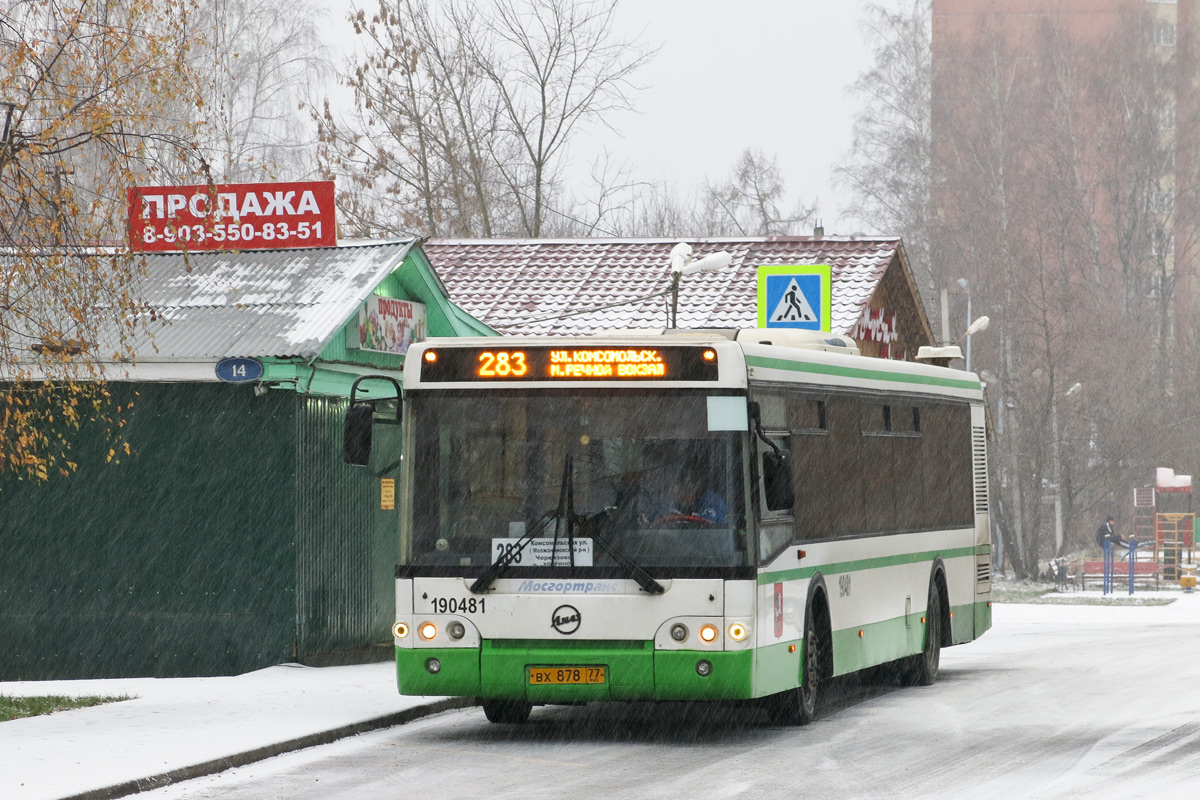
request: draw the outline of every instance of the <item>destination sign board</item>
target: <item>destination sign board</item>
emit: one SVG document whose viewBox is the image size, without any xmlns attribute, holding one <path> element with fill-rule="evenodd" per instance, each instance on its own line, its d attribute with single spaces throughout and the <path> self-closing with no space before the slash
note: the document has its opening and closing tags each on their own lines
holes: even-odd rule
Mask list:
<svg viewBox="0 0 1200 800">
<path fill-rule="evenodd" d="M 587 381 L 614 380 L 716 381 L 718 377 L 717 352 L 711 347 L 667 346 L 663 347 L 592 347 L 588 348 L 524 347 L 431 348 L 424 351 L 421 363 L 421 380 L 427 382 Z"/>
</svg>

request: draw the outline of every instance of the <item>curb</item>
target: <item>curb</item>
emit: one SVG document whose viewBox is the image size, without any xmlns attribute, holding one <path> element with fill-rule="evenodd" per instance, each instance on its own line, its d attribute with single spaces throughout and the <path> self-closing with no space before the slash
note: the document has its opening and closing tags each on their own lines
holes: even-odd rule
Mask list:
<svg viewBox="0 0 1200 800">
<path fill-rule="evenodd" d="M 243 766 L 279 755 L 331 742 L 370 731 L 400 725 L 428 716 L 450 710 L 478 705 L 476 698 L 447 698 L 435 702 L 355 723 L 273 744 L 147 777 L 64 797 L 62 800 L 111 800 Z"/>
</svg>

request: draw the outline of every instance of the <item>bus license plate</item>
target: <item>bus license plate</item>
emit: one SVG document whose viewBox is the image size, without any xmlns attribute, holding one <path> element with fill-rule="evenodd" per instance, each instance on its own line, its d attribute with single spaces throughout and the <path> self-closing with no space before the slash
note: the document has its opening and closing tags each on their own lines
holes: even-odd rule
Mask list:
<svg viewBox="0 0 1200 800">
<path fill-rule="evenodd" d="M 528 680 L 531 685 L 584 684 L 601 684 L 606 682 L 606 666 L 563 666 L 561 667 L 530 667 Z"/>
</svg>

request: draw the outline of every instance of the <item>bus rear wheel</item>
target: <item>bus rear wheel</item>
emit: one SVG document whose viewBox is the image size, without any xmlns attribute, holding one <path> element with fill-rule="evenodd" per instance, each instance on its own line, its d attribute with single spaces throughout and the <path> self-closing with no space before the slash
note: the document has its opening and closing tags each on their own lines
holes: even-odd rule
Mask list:
<svg viewBox="0 0 1200 800">
<path fill-rule="evenodd" d="M 482 704 L 485 716 L 489 722 L 501 724 L 521 724 L 527 721 L 531 713 L 532 705 L 529 701 L 506 699 L 483 699 Z"/>
<path fill-rule="evenodd" d="M 928 686 L 934 684 L 937 678 L 940 664 L 940 652 L 943 635 L 943 613 L 939 583 L 935 580 L 930 585 L 926 616 L 926 628 L 924 649 L 920 654 L 910 657 L 904 672 L 906 684 L 914 686 Z"/>
</svg>

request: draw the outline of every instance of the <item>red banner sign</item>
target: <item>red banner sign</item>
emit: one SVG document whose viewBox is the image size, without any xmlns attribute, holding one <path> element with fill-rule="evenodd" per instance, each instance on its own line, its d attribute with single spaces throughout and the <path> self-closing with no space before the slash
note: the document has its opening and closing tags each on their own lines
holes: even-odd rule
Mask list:
<svg viewBox="0 0 1200 800">
<path fill-rule="evenodd" d="M 241 250 L 336 246 L 336 224 L 333 181 L 285 183 L 231 184 L 129 188 L 128 192 L 130 247 L 134 251 L 167 252 L 213 250 Z"/>
</svg>

